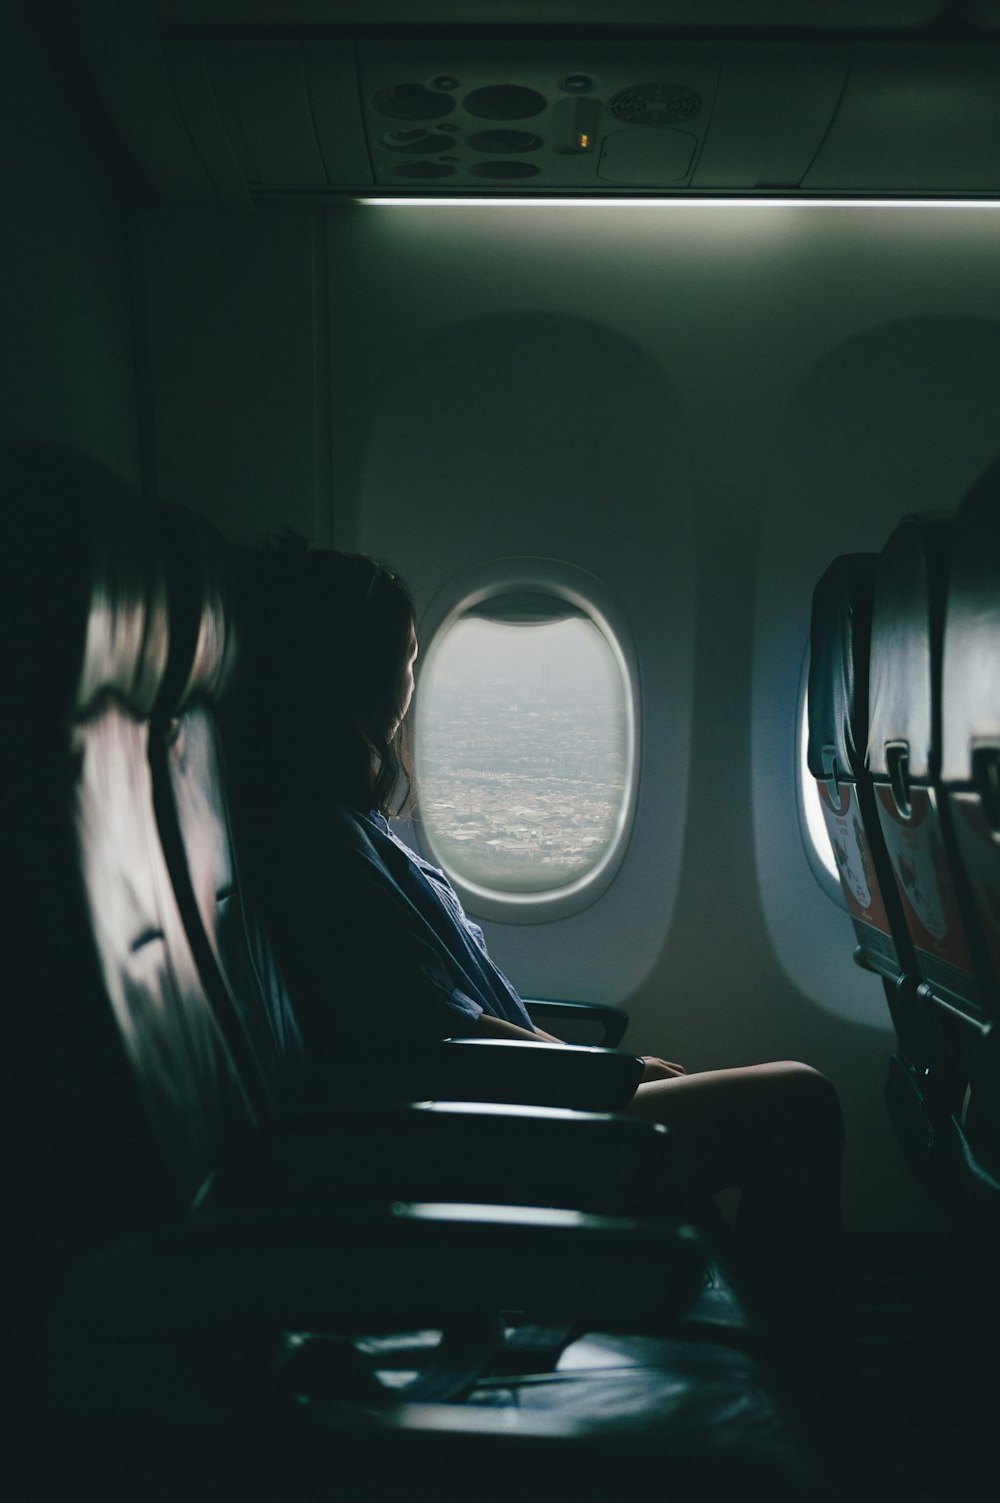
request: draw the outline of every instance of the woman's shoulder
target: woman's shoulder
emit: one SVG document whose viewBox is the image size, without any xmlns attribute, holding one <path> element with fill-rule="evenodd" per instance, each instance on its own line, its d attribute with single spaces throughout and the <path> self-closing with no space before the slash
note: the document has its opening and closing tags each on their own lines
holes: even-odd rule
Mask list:
<svg viewBox="0 0 1000 1503">
<path fill-rule="evenodd" d="M 260 814 L 250 832 L 253 846 L 265 855 L 283 855 L 285 865 L 293 855 L 298 866 L 321 866 L 330 872 L 344 865 L 356 866 L 359 860 L 380 864 L 381 844 L 386 839 L 367 815 L 345 802 L 321 796 L 313 800 L 300 797 L 294 806 L 276 807 L 265 814 Z"/>
<path fill-rule="evenodd" d="M 299 832 L 303 849 L 308 848 L 327 882 L 333 881 L 347 888 L 357 887 L 357 892 L 370 892 L 373 885 L 412 894 L 414 878 L 418 876 L 422 864 L 419 857 L 392 832 L 386 819 L 376 811 L 363 811 L 348 803 L 338 800 L 327 804 L 307 818 L 300 814 Z"/>
<path fill-rule="evenodd" d="M 386 818 L 376 811 L 362 811 L 343 803 L 338 803 L 331 811 L 330 836 L 342 850 L 361 856 L 396 875 L 402 870 L 419 863 L 416 856 L 392 831 Z"/>
<path fill-rule="evenodd" d="M 387 839 L 383 823 L 377 814 L 360 810 L 345 802 L 336 801 L 329 808 L 327 816 L 327 833 L 341 848 L 369 855 L 373 852 L 380 852 Z"/>
</svg>

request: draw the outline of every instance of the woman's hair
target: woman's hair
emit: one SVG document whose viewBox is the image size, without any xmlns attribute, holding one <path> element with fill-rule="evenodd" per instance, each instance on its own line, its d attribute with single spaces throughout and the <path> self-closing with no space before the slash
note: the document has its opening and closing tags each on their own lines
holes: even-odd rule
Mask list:
<svg viewBox="0 0 1000 1503">
<path fill-rule="evenodd" d="M 309 548 L 303 539 L 287 533 L 269 540 L 261 551 L 241 556 L 239 701 L 256 707 L 251 734 L 256 742 L 258 771 L 274 797 L 294 796 L 302 779 L 315 790 L 327 788 L 356 808 L 378 808 L 384 814 L 399 813 L 409 804 L 412 781 L 405 726 L 399 715 L 414 623 L 413 600 L 407 585 L 382 563 L 362 555 Z"/>
</svg>

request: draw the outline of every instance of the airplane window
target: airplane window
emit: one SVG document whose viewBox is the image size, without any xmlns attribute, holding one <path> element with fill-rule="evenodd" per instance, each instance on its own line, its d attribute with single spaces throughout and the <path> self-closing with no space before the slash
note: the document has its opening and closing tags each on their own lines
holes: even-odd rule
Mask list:
<svg viewBox="0 0 1000 1503">
<path fill-rule="evenodd" d="M 582 886 L 607 861 L 622 832 L 632 776 L 631 699 L 621 657 L 613 638 L 582 606 L 550 593 L 530 591 L 495 596 L 462 612 L 439 632 L 427 652 L 416 699 L 415 750 L 422 831 L 435 858 L 472 893 L 527 899 Z"/>
</svg>

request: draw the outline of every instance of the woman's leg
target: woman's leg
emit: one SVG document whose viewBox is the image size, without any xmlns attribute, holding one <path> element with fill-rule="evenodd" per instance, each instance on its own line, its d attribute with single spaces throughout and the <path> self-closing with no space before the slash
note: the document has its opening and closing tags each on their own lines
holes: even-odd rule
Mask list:
<svg viewBox="0 0 1000 1503">
<path fill-rule="evenodd" d="M 691 1174 L 691 1188 L 707 1193 L 733 1186 L 741 1191 L 736 1227 L 741 1259 L 754 1286 L 773 1309 L 791 1316 L 822 1305 L 830 1296 L 840 1234 L 840 1162 L 843 1138 L 842 1114 L 834 1087 L 821 1073 L 799 1062 L 780 1062 L 680 1076 L 639 1085 L 628 1111 L 669 1126 L 682 1162 Z"/>
</svg>

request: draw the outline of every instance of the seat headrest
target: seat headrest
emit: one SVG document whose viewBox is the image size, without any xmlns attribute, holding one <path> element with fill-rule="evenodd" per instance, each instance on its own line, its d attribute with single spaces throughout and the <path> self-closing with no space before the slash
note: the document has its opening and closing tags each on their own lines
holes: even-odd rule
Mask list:
<svg viewBox="0 0 1000 1503">
<path fill-rule="evenodd" d="M 887 746 L 906 744 L 909 776 L 922 782 L 928 779 L 940 750 L 939 676 L 946 586 L 953 522 L 950 517 L 936 513 L 906 516 L 893 531 L 882 550 L 877 567 L 872 625 L 868 762 L 874 776 L 888 777 Z"/>
<path fill-rule="evenodd" d="M 1000 460 L 988 468 L 966 497 L 957 516 L 948 591 L 942 676 L 942 777 L 949 783 L 969 782 L 973 776 L 973 761 L 978 749 L 1000 745 Z"/>
<path fill-rule="evenodd" d="M 839 775 L 856 774 L 862 769 L 868 737 L 868 665 L 876 560 L 875 554 L 850 554 L 834 559 L 814 590 L 811 619 L 808 700 L 809 733 L 807 758 L 810 774 L 821 780 L 830 776 L 829 756 L 833 755 Z"/>
</svg>

